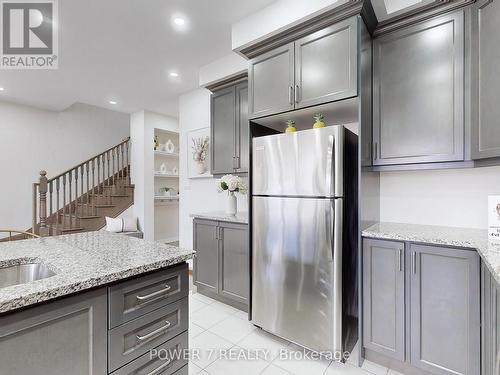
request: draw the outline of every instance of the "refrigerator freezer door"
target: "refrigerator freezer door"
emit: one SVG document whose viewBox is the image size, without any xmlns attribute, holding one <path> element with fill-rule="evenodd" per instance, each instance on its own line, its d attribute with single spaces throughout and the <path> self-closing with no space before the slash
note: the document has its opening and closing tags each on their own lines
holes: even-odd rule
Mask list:
<svg viewBox="0 0 500 375">
<path fill-rule="evenodd" d="M 267 331 L 312 350 L 336 352 L 342 350 L 341 295 L 341 255 L 341 223 L 342 199 L 316 199 L 265 197 L 253 197 L 252 268 L 252 322 Z"/>
<path fill-rule="evenodd" d="M 343 141 L 344 130 L 343 126 L 331 126 L 318 129 L 313 129 L 290 133 L 253 138 L 253 152 L 252 195 L 284 196 L 343 197 Z"/>
</svg>

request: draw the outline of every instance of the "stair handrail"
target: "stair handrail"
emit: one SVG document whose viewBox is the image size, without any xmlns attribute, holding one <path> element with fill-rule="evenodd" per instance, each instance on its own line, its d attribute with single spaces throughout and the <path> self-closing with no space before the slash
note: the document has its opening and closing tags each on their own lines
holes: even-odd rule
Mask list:
<svg viewBox="0 0 500 375">
<path fill-rule="evenodd" d="M 32 224 L 31 233 L 42 237 L 54 235 L 54 223 L 47 221 L 53 221 L 55 214 L 55 229 L 57 233 L 61 209 L 63 214 L 63 221 L 62 226 L 64 227 L 66 219 L 64 216 L 67 209 L 69 213 L 69 229 L 71 229 L 73 222 L 72 214 L 74 206 L 79 204 L 79 198 L 83 208 L 85 196 L 87 212 L 92 208 L 90 197 L 94 196 L 97 188 L 97 194 L 100 194 L 102 186 L 110 185 L 110 179 L 114 183 L 116 178 L 127 178 L 130 185 L 130 158 L 129 154 L 130 142 L 130 137 L 126 137 L 123 141 L 61 173 L 49 179 L 45 170 L 40 171 L 39 181 L 32 184 Z M 75 200 L 72 199 L 72 186 L 73 176 L 75 180 Z M 55 212 L 53 205 L 53 197 L 54 187 L 57 193 Z M 58 207 L 61 202 L 59 194 L 62 185 L 63 195 L 62 207 Z M 79 197 L 78 193 L 79 176 L 81 186 Z M 69 200 L 66 204 L 66 193 L 69 193 Z M 95 169 L 97 165 L 97 178 L 95 178 Z M 66 186 L 66 177 L 68 177 L 68 190 Z M 84 180 L 87 188 L 84 193 Z M 49 203 L 46 202 L 49 195 Z M 112 159 L 112 170 L 110 164 Z"/>
</svg>

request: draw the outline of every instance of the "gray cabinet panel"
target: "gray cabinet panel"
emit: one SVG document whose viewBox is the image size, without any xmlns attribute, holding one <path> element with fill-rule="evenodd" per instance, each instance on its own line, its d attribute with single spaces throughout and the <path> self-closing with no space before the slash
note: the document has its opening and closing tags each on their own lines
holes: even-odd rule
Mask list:
<svg viewBox="0 0 500 375">
<path fill-rule="evenodd" d="M 27 375 L 36 374 L 67 375 L 103 375 L 107 374 L 106 351 L 107 342 L 106 337 L 107 327 L 106 320 L 106 289 L 104 288 L 51 302 L 0 317 L 0 373 L 5 374 Z"/>
<path fill-rule="evenodd" d="M 411 295 L 410 331 L 411 339 L 411 364 L 423 370 L 442 375 L 460 374 L 480 375 L 480 294 L 479 255 L 474 251 L 411 244 L 410 248 L 411 260 L 410 291 Z"/>
<path fill-rule="evenodd" d="M 294 109 L 293 89 L 294 81 L 294 43 L 290 43 L 257 57 L 251 60 L 249 64 L 249 117 L 254 118 L 286 111 Z"/>
<path fill-rule="evenodd" d="M 211 174 L 219 174 L 232 173 L 234 166 L 234 154 L 235 130 L 235 107 L 236 103 L 235 86 L 222 89 L 212 94 L 211 103 Z"/>
<path fill-rule="evenodd" d="M 236 85 L 236 115 L 237 119 L 236 126 L 236 141 L 235 146 L 236 166 L 236 172 L 241 173 L 247 173 L 249 169 L 249 132 L 248 109 L 248 83 Z"/>
<path fill-rule="evenodd" d="M 404 244 L 399 242 L 364 239 L 363 244 L 363 341 L 364 347 L 393 358 L 403 361 L 405 357 L 405 297 Z"/>
<path fill-rule="evenodd" d="M 124 324 L 109 331 L 108 336 L 108 362 L 110 371 L 113 371 L 144 354 L 148 353 L 152 349 L 178 335 L 188 330 L 188 300 L 185 298 L 156 310 Z"/>
<path fill-rule="evenodd" d="M 184 350 L 187 350 L 188 346 L 188 333 L 186 332 L 181 334 L 161 345 L 153 349 L 152 351 L 145 354 L 114 372 L 113 375 L 161 375 L 159 374 L 166 375 L 177 374 L 177 371 L 187 365 L 187 360 L 184 356 Z"/>
<path fill-rule="evenodd" d="M 221 248 L 220 257 L 220 289 L 219 293 L 226 297 L 248 305 L 249 283 L 249 255 L 248 232 L 248 226 L 228 223 L 220 223 Z"/>
<path fill-rule="evenodd" d="M 111 329 L 123 323 L 136 318 L 160 307 L 176 301 L 187 296 L 189 290 L 188 279 L 187 264 L 183 264 L 148 275 L 120 283 L 109 288 L 109 324 Z"/>
<path fill-rule="evenodd" d="M 473 75 L 471 80 L 472 86 L 472 155 L 473 159 L 500 157 L 500 107 L 498 103 L 498 89 L 500 85 L 500 70 L 499 66 L 500 56 L 500 1 L 481 0 L 474 4 L 472 18 L 472 71 Z"/>
<path fill-rule="evenodd" d="M 482 332 L 483 336 L 482 340 L 482 361 L 483 375 L 498 375 L 500 372 L 500 287 L 496 282 L 485 265 L 483 263 L 482 268 L 482 304 L 483 312 L 482 317 L 483 321 L 482 328 Z"/>
<path fill-rule="evenodd" d="M 464 14 L 461 10 L 450 14 L 438 17 L 380 37 L 374 40 L 373 137 L 374 165 L 402 164 L 432 162 L 458 161 L 464 158 Z"/>
<path fill-rule="evenodd" d="M 194 282 L 195 284 L 211 290 L 216 294 L 218 291 L 218 260 L 219 244 L 217 232 L 218 230 L 217 223 L 213 221 L 195 219 L 193 222 L 194 237 L 194 249 L 196 252 L 196 256 L 194 259 Z"/>
<path fill-rule="evenodd" d="M 357 41 L 358 37 L 357 28 L 357 17 L 353 17 L 300 39 L 295 42 L 295 87 L 296 109 L 351 97 L 357 95 Z"/>
</svg>

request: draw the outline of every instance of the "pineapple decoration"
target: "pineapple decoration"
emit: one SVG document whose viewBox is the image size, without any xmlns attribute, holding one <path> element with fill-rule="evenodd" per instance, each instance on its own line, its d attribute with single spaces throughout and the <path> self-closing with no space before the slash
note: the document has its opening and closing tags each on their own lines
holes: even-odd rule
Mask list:
<svg viewBox="0 0 500 375">
<path fill-rule="evenodd" d="M 313 116 L 313 117 L 315 121 L 314 125 L 313 123 L 313 127 L 314 129 L 318 128 L 322 128 L 325 127 L 324 118 L 324 116 L 320 113 L 318 113 Z"/>
<path fill-rule="evenodd" d="M 159 150 L 159 146 L 160 146 L 158 138 L 159 137 L 155 135 L 154 138 L 154 150 L 156 150 L 154 151 Z"/>
<path fill-rule="evenodd" d="M 296 122 L 292 120 L 288 120 L 286 121 L 287 127 L 284 133 L 287 133 L 296 132 L 297 130 L 295 126 Z"/>
</svg>

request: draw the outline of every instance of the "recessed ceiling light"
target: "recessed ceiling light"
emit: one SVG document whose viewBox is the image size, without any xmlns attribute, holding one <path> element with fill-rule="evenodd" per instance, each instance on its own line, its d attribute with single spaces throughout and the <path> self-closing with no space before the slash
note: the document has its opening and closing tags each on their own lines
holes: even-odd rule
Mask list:
<svg viewBox="0 0 500 375">
<path fill-rule="evenodd" d="M 175 17 L 173 20 L 174 24 L 180 26 L 184 26 L 186 24 L 186 20 L 183 18 L 179 17 Z"/>
<path fill-rule="evenodd" d="M 0 91 L 4 91 L 4 88 L 2 87 L 0 87 Z"/>
<path fill-rule="evenodd" d="M 111 101 L 110 99 L 109 104 L 115 105 L 118 103 L 116 101 L 112 100 Z"/>
<path fill-rule="evenodd" d="M 168 74 L 172 77 L 177 77 L 180 75 L 176 72 L 171 72 Z"/>
</svg>

